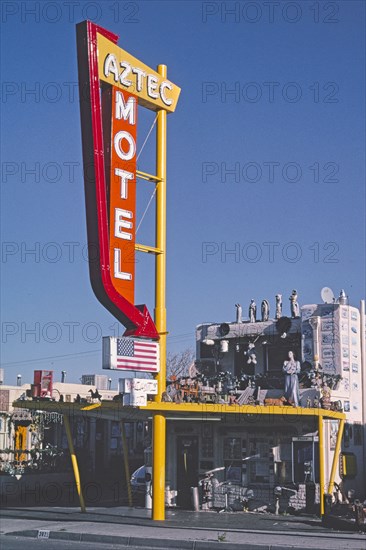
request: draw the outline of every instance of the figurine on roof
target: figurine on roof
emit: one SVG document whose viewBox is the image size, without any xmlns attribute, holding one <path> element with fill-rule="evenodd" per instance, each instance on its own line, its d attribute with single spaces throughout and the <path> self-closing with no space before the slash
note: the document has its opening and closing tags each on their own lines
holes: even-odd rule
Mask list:
<svg viewBox="0 0 366 550">
<path fill-rule="evenodd" d="M 276 319 L 280 319 L 282 316 L 282 296 L 281 294 L 277 294 L 275 298 L 276 298 L 276 310 L 275 317 Z"/>
<path fill-rule="evenodd" d="M 267 300 L 263 300 L 261 304 L 261 319 L 264 323 L 265 322 L 269 320 L 269 303 Z"/>
<path fill-rule="evenodd" d="M 239 304 L 235 304 L 236 310 L 236 323 L 242 323 L 242 306 Z"/>
<path fill-rule="evenodd" d="M 291 296 L 289 297 L 291 308 L 291 316 L 292 318 L 296 318 L 300 317 L 300 312 L 299 305 L 297 301 L 298 295 L 296 290 L 293 290 Z"/>
<path fill-rule="evenodd" d="M 256 304 L 253 298 L 251 301 L 249 307 L 249 321 L 252 323 L 256 322 Z"/>
</svg>

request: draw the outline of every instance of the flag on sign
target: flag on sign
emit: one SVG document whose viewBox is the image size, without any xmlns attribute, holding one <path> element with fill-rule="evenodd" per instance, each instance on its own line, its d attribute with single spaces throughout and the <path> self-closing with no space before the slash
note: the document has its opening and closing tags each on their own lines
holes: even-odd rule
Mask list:
<svg viewBox="0 0 366 550">
<path fill-rule="evenodd" d="M 108 338 L 103 338 L 103 368 L 156 373 L 160 371 L 160 364 L 159 343 L 147 340 L 139 340 L 127 337 L 117 338 L 110 337 Z"/>
</svg>

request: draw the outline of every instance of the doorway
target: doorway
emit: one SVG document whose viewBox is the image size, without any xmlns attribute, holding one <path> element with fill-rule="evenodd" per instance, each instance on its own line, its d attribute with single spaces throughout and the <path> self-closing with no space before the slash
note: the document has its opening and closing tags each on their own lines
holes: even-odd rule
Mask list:
<svg viewBox="0 0 366 550">
<path fill-rule="evenodd" d="M 178 436 L 177 441 L 177 505 L 182 508 L 188 509 L 192 509 L 191 494 L 191 487 L 198 487 L 198 436 Z"/>
<path fill-rule="evenodd" d="M 104 425 L 104 421 L 101 419 L 97 419 L 96 422 L 95 447 L 95 472 L 97 476 L 102 476 L 105 472 L 104 463 L 105 441 L 104 435 L 106 427 Z"/>
</svg>

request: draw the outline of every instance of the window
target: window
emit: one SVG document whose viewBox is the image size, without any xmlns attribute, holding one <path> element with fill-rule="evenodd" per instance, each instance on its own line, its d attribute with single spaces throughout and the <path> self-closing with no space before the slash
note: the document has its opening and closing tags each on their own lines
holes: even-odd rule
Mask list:
<svg viewBox="0 0 366 550">
<path fill-rule="evenodd" d="M 241 438 L 230 437 L 228 438 L 224 438 L 224 456 L 225 476 L 225 480 L 240 484 L 241 482 L 241 469 L 242 463 L 241 459 L 242 453 L 242 442 Z"/>
<path fill-rule="evenodd" d="M 266 346 L 267 350 L 266 359 L 266 371 L 270 373 L 282 374 L 282 370 L 283 364 L 288 358 L 288 353 L 290 350 L 294 352 L 295 359 L 301 361 L 301 355 L 300 344 L 294 344 L 285 340 L 283 345 L 277 344 L 276 346 L 272 345 Z"/>
<path fill-rule="evenodd" d="M 249 453 L 248 457 L 249 467 L 249 483 L 268 483 L 269 481 L 270 470 L 269 465 L 269 442 L 263 438 L 249 438 Z"/>
</svg>

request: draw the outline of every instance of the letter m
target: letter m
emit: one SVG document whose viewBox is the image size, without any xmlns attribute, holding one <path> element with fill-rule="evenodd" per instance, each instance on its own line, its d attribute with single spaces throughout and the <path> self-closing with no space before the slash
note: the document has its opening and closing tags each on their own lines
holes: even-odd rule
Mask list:
<svg viewBox="0 0 366 550">
<path fill-rule="evenodd" d="M 129 124 L 134 125 L 136 121 L 136 100 L 132 95 L 128 99 L 126 103 L 122 92 L 118 91 L 117 90 L 115 98 L 115 115 L 116 119 L 121 119 L 128 120 Z"/>
</svg>

